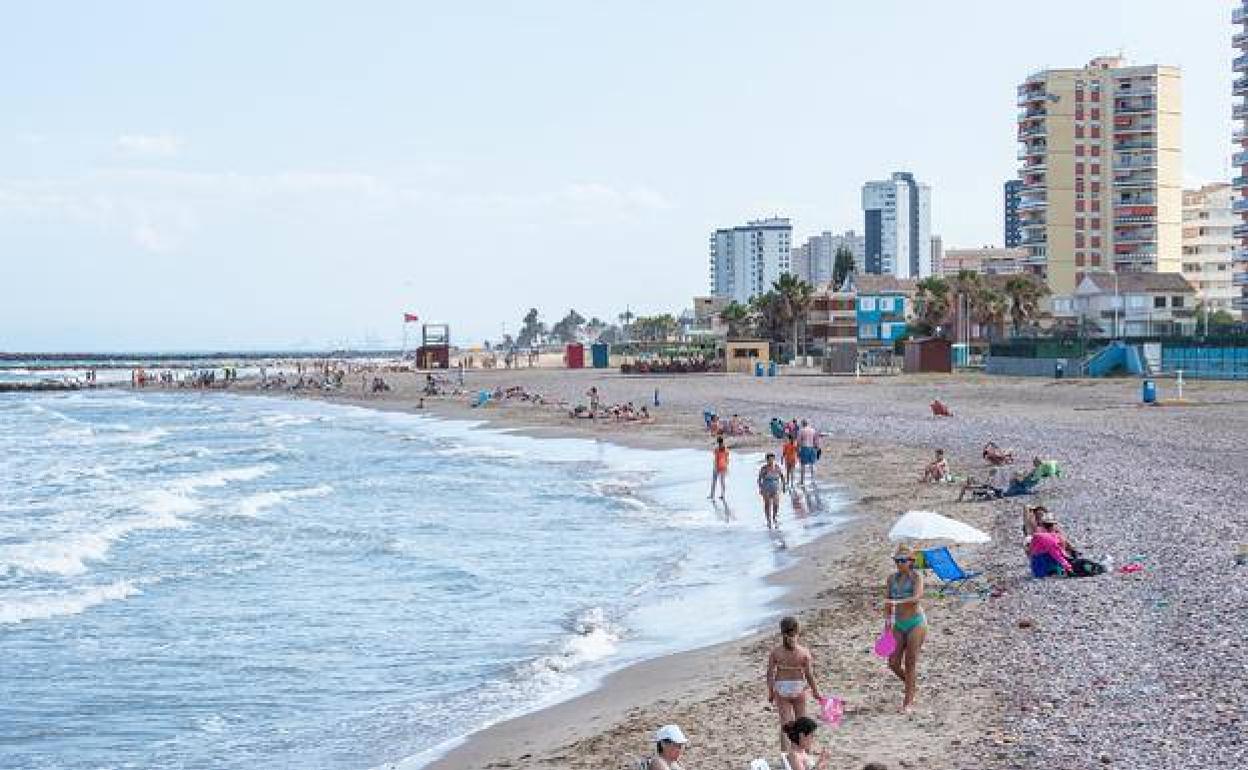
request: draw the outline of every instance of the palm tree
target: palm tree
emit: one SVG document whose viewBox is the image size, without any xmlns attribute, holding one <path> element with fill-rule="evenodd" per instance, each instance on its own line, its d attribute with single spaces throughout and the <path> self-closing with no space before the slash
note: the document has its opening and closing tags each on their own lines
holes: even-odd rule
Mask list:
<svg viewBox="0 0 1248 770">
<path fill-rule="evenodd" d="M 1049 290 L 1046 285 L 1027 276 L 1019 276 L 1011 277 L 1004 286 L 1004 293 L 1009 298 L 1010 306 L 1010 315 L 1014 336 L 1018 335 L 1022 326 L 1034 319 L 1039 313 L 1041 299 L 1049 294 Z"/>
<path fill-rule="evenodd" d="M 945 322 L 951 310 L 950 287 L 947 281 L 943 277 L 937 276 L 931 276 L 919 281 L 916 285 L 917 291 L 915 299 L 916 305 L 916 312 L 921 326 L 925 328 L 926 333 L 933 333 L 936 328 Z"/>
<path fill-rule="evenodd" d="M 752 317 L 752 310 L 747 306 L 733 300 L 719 312 L 719 319 L 728 325 L 728 337 L 733 338 L 738 338 L 748 333 L 748 327 Z"/>
<path fill-rule="evenodd" d="M 813 298 L 813 287 L 806 282 L 786 272 L 773 284 L 772 291 L 777 297 L 778 305 L 778 320 L 792 327 L 792 343 L 794 356 L 798 355 L 799 335 L 799 326 L 804 322 Z"/>
<path fill-rule="evenodd" d="M 636 318 L 636 315 L 631 312 L 631 310 L 626 308 L 624 312 L 620 313 L 617 317 L 621 324 L 624 337 L 626 340 L 629 334 L 631 322 Z"/>
</svg>

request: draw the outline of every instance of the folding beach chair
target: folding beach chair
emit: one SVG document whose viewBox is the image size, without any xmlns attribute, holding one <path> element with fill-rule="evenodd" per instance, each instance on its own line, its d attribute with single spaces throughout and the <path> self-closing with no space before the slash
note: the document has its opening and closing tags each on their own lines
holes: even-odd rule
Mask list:
<svg viewBox="0 0 1248 770">
<path fill-rule="evenodd" d="M 937 589 L 938 593 L 943 595 L 950 591 L 956 595 L 964 594 L 964 589 L 970 589 L 977 593 L 983 593 L 987 591 L 986 587 L 976 585 L 976 579 L 982 576 L 983 572 L 967 572 L 956 561 L 947 547 L 942 546 L 937 548 L 925 549 L 922 553 L 926 568 L 932 570 L 941 581 L 941 585 Z"/>
</svg>

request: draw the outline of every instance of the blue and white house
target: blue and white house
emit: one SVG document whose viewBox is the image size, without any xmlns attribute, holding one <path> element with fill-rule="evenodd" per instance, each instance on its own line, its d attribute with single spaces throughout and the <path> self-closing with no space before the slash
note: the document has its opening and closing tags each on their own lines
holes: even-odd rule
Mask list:
<svg viewBox="0 0 1248 770">
<path fill-rule="evenodd" d="M 891 346 L 896 341 L 904 337 L 909 319 L 913 316 L 916 281 L 908 279 L 899 279 L 890 275 L 854 274 L 846 281 L 846 289 L 856 294 L 856 307 L 857 337 L 859 346 Z"/>
</svg>

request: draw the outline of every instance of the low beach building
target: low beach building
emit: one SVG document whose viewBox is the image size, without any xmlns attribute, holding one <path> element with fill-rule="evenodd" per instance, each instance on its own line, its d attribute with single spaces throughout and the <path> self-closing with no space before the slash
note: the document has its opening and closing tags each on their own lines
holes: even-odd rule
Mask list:
<svg viewBox="0 0 1248 770">
<path fill-rule="evenodd" d="M 1053 317 L 1097 335 L 1109 337 L 1141 337 L 1191 335 L 1196 329 L 1197 289 L 1179 273 L 1098 273 L 1086 273 L 1073 294 L 1053 297 Z"/>
<path fill-rule="evenodd" d="M 906 334 L 908 322 L 912 318 L 916 291 L 916 281 L 909 279 L 900 279 L 890 275 L 874 275 L 854 274 L 846 283 L 855 295 L 856 307 L 857 340 L 860 346 L 881 346 L 890 347 Z"/>
</svg>

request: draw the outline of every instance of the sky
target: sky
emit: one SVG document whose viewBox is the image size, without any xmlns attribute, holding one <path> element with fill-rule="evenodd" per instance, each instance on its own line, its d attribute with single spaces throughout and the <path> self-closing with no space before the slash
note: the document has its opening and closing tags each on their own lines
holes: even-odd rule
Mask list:
<svg viewBox="0 0 1248 770">
<path fill-rule="evenodd" d="M 1049 67 L 1079 67 L 1096 55 L 1122 52 L 1132 63 L 1182 66 L 1184 179 L 1190 185 L 1230 179 L 1232 0 L 1049 0 L 1037 14 L 1001 0 L 874 0 L 868 3 L 695 1 L 565 2 L 136 2 L 45 2 L 0 4 L 0 337 L 0 351 L 188 350 L 398 344 L 404 311 L 451 324 L 453 342 L 467 346 L 515 332 L 530 306 L 552 324 L 573 307 L 587 318 L 679 311 L 707 289 L 709 232 L 772 214 L 793 218 L 795 243 L 824 230 L 862 229 L 861 183 L 907 169 L 932 186 L 932 227 L 948 248 L 1001 244 L 1001 185 L 1017 168 L 1015 87 L 1030 73 Z"/>
</svg>

